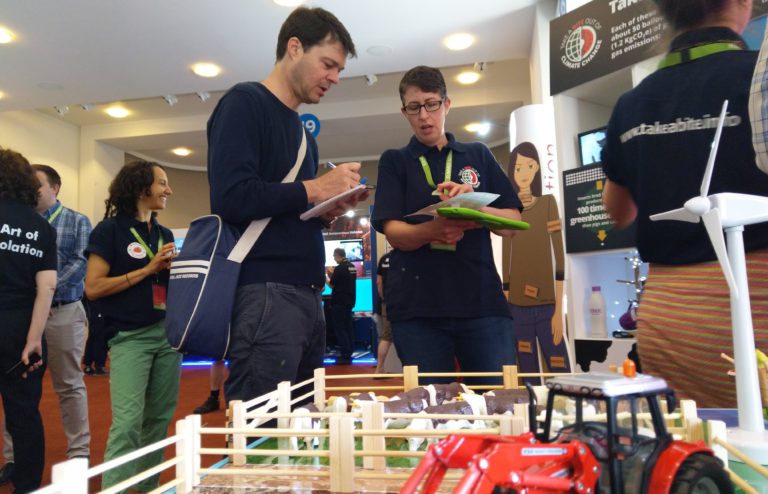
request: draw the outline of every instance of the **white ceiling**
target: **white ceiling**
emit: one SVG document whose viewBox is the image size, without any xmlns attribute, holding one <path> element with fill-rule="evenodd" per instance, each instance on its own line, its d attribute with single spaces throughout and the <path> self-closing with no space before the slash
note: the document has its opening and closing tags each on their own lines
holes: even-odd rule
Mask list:
<svg viewBox="0 0 768 494">
<path fill-rule="evenodd" d="M 126 151 L 163 161 L 195 167 L 205 167 L 204 122 L 224 90 L 242 80 L 263 80 L 273 65 L 277 31 L 291 9 L 277 6 L 270 0 L 0 0 L 0 24 L 17 34 L 16 42 L 0 46 L 0 111 L 39 110 L 78 126 L 114 123 L 101 111 L 106 104 L 120 100 L 133 111 L 129 121 L 196 116 L 200 117 L 199 132 L 150 132 L 146 135 L 105 141 Z M 447 125 L 463 140 L 476 138 L 459 131 L 458 126 L 487 117 L 493 124 L 491 133 L 484 139 L 491 144 L 505 141 L 509 112 L 530 98 L 520 87 L 529 88 L 528 66 L 536 0 L 317 0 L 311 4 L 329 9 L 346 25 L 357 47 L 358 57 L 349 60 L 340 85 L 331 90 L 320 105 L 300 109 L 317 114 L 323 124 L 318 142 L 324 158 L 372 158 L 388 147 L 403 145 L 411 133 L 400 115 L 396 86 L 403 71 L 417 64 L 443 67 L 454 104 Z M 470 68 L 474 62 L 489 62 L 481 80 L 469 90 L 459 86 L 452 79 L 459 70 Z M 466 51 L 452 52 L 442 46 L 442 38 L 456 32 L 471 32 L 478 40 Z M 215 79 L 203 79 L 191 73 L 190 64 L 201 61 L 216 62 L 224 72 Z M 194 154 L 185 160 L 169 154 L 168 149 L 177 146 L 190 146 Z M 370 47 L 389 47 L 392 53 L 382 56 L 371 55 Z M 160 97 L 167 94 L 178 95 L 179 102 L 171 108 Z M 378 74 L 378 82 L 370 87 L 363 78 L 367 74 Z M 204 103 L 194 93 L 208 91 L 212 98 Z M 60 117 L 53 106 L 69 106 L 69 111 Z M 79 104 L 94 103 L 92 111 L 84 111 Z"/>
</svg>

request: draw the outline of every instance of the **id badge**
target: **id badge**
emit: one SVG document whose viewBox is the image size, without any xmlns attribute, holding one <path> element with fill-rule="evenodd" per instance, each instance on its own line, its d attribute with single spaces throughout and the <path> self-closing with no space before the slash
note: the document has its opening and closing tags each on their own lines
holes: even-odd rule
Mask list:
<svg viewBox="0 0 768 494">
<path fill-rule="evenodd" d="M 166 286 L 156 283 L 152 283 L 153 304 L 154 308 L 160 310 L 166 310 L 167 290 Z"/>
</svg>

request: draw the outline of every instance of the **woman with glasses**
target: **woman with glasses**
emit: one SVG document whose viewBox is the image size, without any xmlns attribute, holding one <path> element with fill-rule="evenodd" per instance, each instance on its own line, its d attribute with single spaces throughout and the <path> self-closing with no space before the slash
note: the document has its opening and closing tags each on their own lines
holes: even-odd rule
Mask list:
<svg viewBox="0 0 768 494">
<path fill-rule="evenodd" d="M 110 390 L 112 418 L 104 459 L 108 461 L 163 439 L 176 408 L 181 367 L 181 355 L 173 350 L 167 342 L 164 326 L 166 294 L 170 265 L 175 251 L 173 233 L 156 221 L 157 212 L 164 209 L 168 198 L 172 193 L 166 173 L 160 165 L 145 161 L 134 161 L 124 166 L 110 184 L 104 219 L 94 228 L 87 247 L 88 261 L 85 283 L 86 294 L 90 300 L 97 300 L 109 331 L 116 333 L 109 341 L 110 357 Z M 137 471 L 144 471 L 162 462 L 163 450 L 142 456 L 131 463 L 106 471 L 102 477 L 102 489 L 111 487 L 132 476 Z M 155 475 L 135 485 L 138 492 L 148 492 L 158 487 L 160 475 Z"/>
<path fill-rule="evenodd" d="M 514 363 L 514 340 L 509 310 L 493 260 L 489 230 L 471 221 L 408 215 L 425 207 L 466 192 L 487 192 L 499 194 L 498 198 L 482 211 L 519 221 L 522 206 L 509 181 L 487 147 L 480 143 L 461 143 L 445 130 L 445 119 L 451 105 L 444 78 L 438 69 L 418 65 L 406 73 L 400 83 L 401 111 L 415 134 L 404 148 L 385 151 L 380 159 L 373 222 L 374 229 L 384 233 L 393 248 L 385 290 L 394 343 L 404 365 L 418 365 L 423 372 L 450 372 L 455 370 L 455 361 L 466 372 L 501 371 L 502 365 Z M 500 379 L 474 379 L 476 383 L 500 383 Z M 448 382 L 453 378 L 426 379 L 430 382 Z M 511 236 L 510 230 L 499 230 L 495 234 Z"/>
</svg>

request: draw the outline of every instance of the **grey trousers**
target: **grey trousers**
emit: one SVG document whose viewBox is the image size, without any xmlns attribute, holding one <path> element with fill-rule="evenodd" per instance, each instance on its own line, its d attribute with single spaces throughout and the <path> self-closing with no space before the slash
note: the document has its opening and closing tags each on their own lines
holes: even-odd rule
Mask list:
<svg viewBox="0 0 768 494">
<path fill-rule="evenodd" d="M 325 324 L 320 290 L 309 286 L 274 283 L 269 282 L 245 285 L 238 288 L 233 313 L 229 354 L 229 376 L 224 385 L 226 400 L 249 400 L 273 390 L 280 381 L 298 382 L 311 378 L 315 368 L 322 366 L 325 348 Z"/>
</svg>

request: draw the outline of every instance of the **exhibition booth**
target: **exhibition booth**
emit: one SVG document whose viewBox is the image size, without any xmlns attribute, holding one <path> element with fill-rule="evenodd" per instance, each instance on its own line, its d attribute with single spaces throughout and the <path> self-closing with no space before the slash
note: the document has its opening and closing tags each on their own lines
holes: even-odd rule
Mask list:
<svg viewBox="0 0 768 494">
<path fill-rule="evenodd" d="M 397 490 L 421 472 L 417 464 L 424 456 L 458 469 L 425 446 L 453 433 L 470 431 L 490 435 L 523 435 L 539 421 L 551 426 L 546 391 L 526 389 L 527 379 L 564 379 L 562 386 L 588 386 L 568 376 L 597 371 L 616 373 L 629 358 L 642 373 L 635 342 L 637 308 L 649 270 L 634 246 L 635 226 L 618 229 L 601 204 L 606 177 L 600 164 L 610 111 L 620 95 L 636 86 L 656 68 L 670 41 L 670 32 L 650 0 L 621 2 L 596 0 L 554 17 L 555 1 L 536 4 L 530 57 L 527 61 L 498 61 L 511 80 L 508 96 L 496 102 L 509 118 L 504 138 L 488 145 L 514 184 L 514 160 L 510 159 L 522 145 L 535 148 L 543 187 L 532 195 L 553 208 L 546 244 L 534 247 L 541 257 L 529 261 L 552 275 L 553 299 L 539 299 L 513 259 L 528 237 L 493 238 L 494 260 L 512 305 L 518 292 L 542 303 L 522 303 L 526 306 L 553 304 L 556 311 L 546 345 L 518 336 L 518 348 L 534 356 L 498 370 L 499 385 L 463 387 L 462 402 L 482 401 L 482 406 L 469 409 L 437 408 L 415 421 L 408 411 L 391 408 L 390 396 L 414 393 L 434 407 L 436 388 L 423 385 L 432 375 L 401 365 L 393 348 L 384 368 L 393 380 L 359 387 L 353 380 L 378 378 L 365 371 L 336 377 L 327 369 L 317 369 L 314 378 L 303 383 L 283 383 L 272 392 L 249 401 L 230 403 L 226 427 L 208 427 L 195 415 L 179 421 L 167 440 L 108 464 L 92 466 L 74 459 L 53 468 L 53 484 L 39 493 L 88 493 L 88 479 L 148 452 L 164 448 L 175 453 L 157 471 L 138 473 L 135 482 L 161 471 L 175 471 L 175 477 L 156 492 L 222 492 L 215 489 L 287 488 L 302 492 L 320 489 L 336 492 L 374 491 L 382 485 Z M 47 139 L 63 147 L 64 173 L 79 181 L 81 192 L 67 191 L 67 200 L 95 220 L 101 216 L 102 198 L 82 191 L 106 187 L 116 170 L 138 154 L 126 154 L 116 144 L 143 134 L 198 132 L 204 127 L 204 116 L 186 116 L 155 122 L 86 126 L 76 129 L 29 112 L 0 113 L 0 134 L 31 149 Z M 768 492 L 765 467 L 768 462 L 768 441 L 762 417 L 745 431 L 759 442 L 734 449 L 732 432 L 744 430 L 746 415 L 739 410 L 697 410 L 695 403 L 684 400 L 677 409 L 674 398 L 658 393 L 660 408 L 622 409 L 635 431 L 663 427 L 652 436 L 704 442 L 743 479 L 733 480 L 744 492 Z M 374 205 L 368 202 L 349 217 L 342 217 L 323 233 L 327 269 L 335 266 L 333 250 L 341 247 L 356 270 L 355 363 L 374 364 L 378 338 L 373 316 L 379 297 L 376 286 L 376 261 L 392 247 L 369 223 Z M 208 190 L 204 173 L 171 167 L 168 174 L 180 197 L 187 191 L 192 199 L 170 217 L 179 250 L 184 250 L 185 224 L 210 208 L 198 190 Z M 760 49 L 768 4 L 755 1 L 754 19 L 744 36 L 751 49 Z M 609 409 L 562 409 L 555 412 L 563 417 L 589 415 L 596 421 L 611 421 Z M 510 389 L 523 399 L 494 410 L 487 400 Z M 591 398 L 573 393 L 571 399 L 605 398 L 616 383 L 602 381 L 591 389 Z M 202 448 L 201 436 L 225 437 L 226 448 Z M 377 158 L 363 159 L 363 173 L 375 184 Z M 486 97 L 461 87 L 450 95 L 479 101 Z M 458 372 L 438 375 L 466 382 L 476 376 Z M 650 382 L 638 392 L 657 398 L 655 384 Z M 454 471 L 445 477 L 455 487 L 464 477 Z M 31 138 L 21 128 L 38 127 L 39 137 Z M 539 397 L 539 410 L 521 403 Z M 277 429 L 261 427 L 269 421 L 276 421 Z M 327 302 L 331 289 L 326 285 L 322 295 Z M 529 69 L 528 80 L 519 75 L 520 69 Z M 503 81 L 493 91 L 504 92 Z M 342 407 L 336 396 L 348 398 Z M 550 454 L 538 449 L 530 455 Z"/>
</svg>

